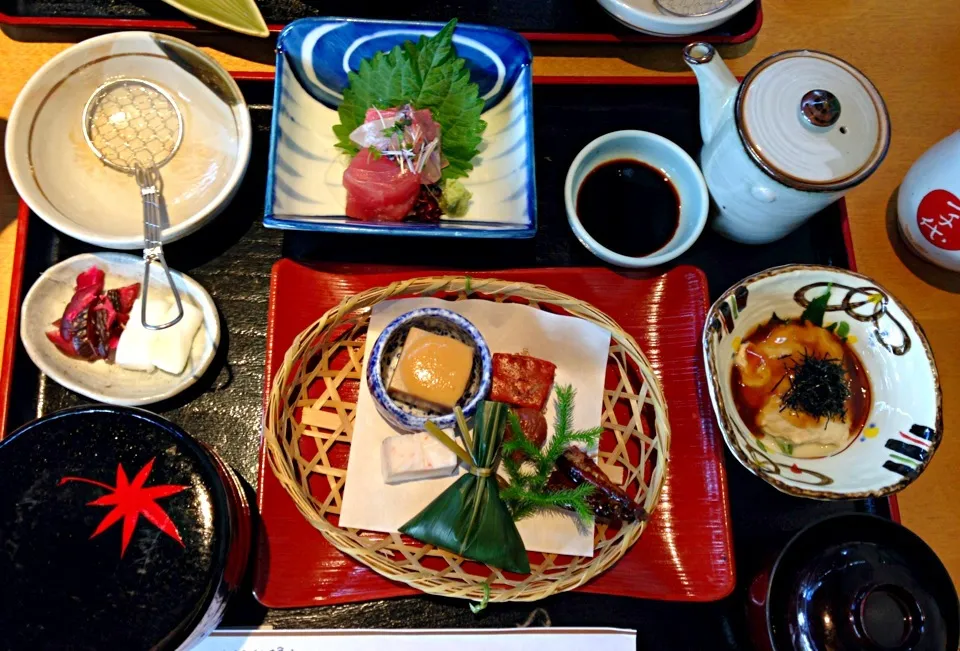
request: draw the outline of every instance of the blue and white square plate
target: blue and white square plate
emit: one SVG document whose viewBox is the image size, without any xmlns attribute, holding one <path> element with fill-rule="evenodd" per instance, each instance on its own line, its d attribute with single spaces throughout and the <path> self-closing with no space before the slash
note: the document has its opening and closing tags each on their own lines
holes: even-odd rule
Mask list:
<svg viewBox="0 0 960 651">
<path fill-rule="evenodd" d="M 492 27 L 458 24 L 453 38 L 459 56 L 465 59 L 473 82 L 477 83 L 485 103 L 483 117 L 487 125 L 473 171 L 462 182 L 474 195 L 465 218 L 445 217 L 438 223 L 356 221 L 345 216 L 346 193 L 341 180 L 349 160 L 337 147 L 332 127 L 340 122 L 337 111 L 349 70 L 357 70 L 361 61 L 401 43 L 437 33 L 443 25 L 439 23 L 354 20 L 333 18 L 308 18 L 294 21 L 280 34 L 277 45 L 276 78 L 264 224 L 268 227 L 312 231 L 418 236 L 486 238 L 530 238 L 536 234 L 536 212 L 532 112 L 531 50 L 525 39 L 510 31 Z"/>
</svg>

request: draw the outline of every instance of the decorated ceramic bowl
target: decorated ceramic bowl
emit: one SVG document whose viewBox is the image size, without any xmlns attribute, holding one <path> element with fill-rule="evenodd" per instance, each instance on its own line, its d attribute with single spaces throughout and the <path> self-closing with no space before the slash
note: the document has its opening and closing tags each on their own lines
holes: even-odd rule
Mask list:
<svg viewBox="0 0 960 651">
<path fill-rule="evenodd" d="M 444 26 L 439 23 L 328 18 L 303 18 L 290 23 L 278 37 L 276 65 L 276 104 L 271 131 L 264 224 L 270 228 L 392 236 L 482 238 L 532 238 L 536 233 L 536 197 L 534 168 L 531 51 L 526 41 L 515 32 L 491 26 L 458 24 L 453 39 L 458 56 L 463 58 L 485 104 L 481 118 L 487 123 L 473 171 L 462 182 L 473 195 L 468 213 L 459 219 L 445 216 L 435 223 L 350 220 L 345 214 L 346 192 L 341 179 L 350 159 L 340 154 L 332 127 L 339 123 L 338 109 L 348 82 L 348 73 L 359 68 L 361 61 L 423 36 L 433 36 Z"/>
<path fill-rule="evenodd" d="M 454 412 L 441 413 L 393 399 L 387 392 L 390 380 L 399 363 L 404 343 L 410 329 L 415 327 L 426 331 L 456 339 L 474 348 L 473 365 L 466 389 L 458 404 L 466 417 L 470 417 L 490 391 L 492 376 L 492 358 L 489 348 L 479 331 L 469 320 L 454 312 L 441 308 L 419 308 L 406 313 L 391 321 L 378 336 L 370 352 L 366 370 L 368 387 L 380 414 L 389 424 L 400 431 L 417 432 L 424 431 L 426 422 L 430 421 L 441 428 L 453 427 L 457 421 Z"/>
<path fill-rule="evenodd" d="M 862 275 L 832 267 L 797 265 L 773 268 L 747 278 L 723 294 L 711 308 L 703 336 L 703 349 L 710 396 L 726 445 L 743 466 L 778 489 L 789 494 L 822 500 L 876 498 L 902 490 L 927 467 L 942 437 L 941 393 L 936 365 L 924 332 L 911 314 L 884 289 Z M 869 390 L 862 393 L 861 417 L 850 421 L 849 438 L 824 456 L 799 456 L 792 447 L 756 431 L 758 419 L 751 427 L 747 425 L 740 381 L 733 378 L 743 343 L 774 317 L 789 321 L 812 313 L 808 310 L 815 301 L 820 307 L 819 325 L 843 338 L 843 346 L 855 355 Z M 789 377 L 784 382 L 795 384 Z"/>
</svg>

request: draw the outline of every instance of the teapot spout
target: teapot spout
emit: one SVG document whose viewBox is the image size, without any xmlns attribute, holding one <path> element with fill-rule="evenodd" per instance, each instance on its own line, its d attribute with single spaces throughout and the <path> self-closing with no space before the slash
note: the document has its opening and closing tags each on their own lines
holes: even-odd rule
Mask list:
<svg viewBox="0 0 960 651">
<path fill-rule="evenodd" d="M 699 87 L 700 107 L 700 126 L 702 138 L 705 144 L 712 139 L 720 123 L 727 105 L 734 97 L 739 84 L 736 78 L 730 71 L 712 45 L 700 41 L 686 46 L 683 51 L 684 60 L 696 75 Z"/>
</svg>

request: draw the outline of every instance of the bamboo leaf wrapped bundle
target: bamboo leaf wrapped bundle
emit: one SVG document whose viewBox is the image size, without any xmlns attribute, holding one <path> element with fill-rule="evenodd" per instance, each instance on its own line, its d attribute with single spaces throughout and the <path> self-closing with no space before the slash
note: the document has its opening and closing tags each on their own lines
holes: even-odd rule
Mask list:
<svg viewBox="0 0 960 651">
<path fill-rule="evenodd" d="M 509 407 L 503 403 L 484 401 L 476 413 L 472 436 L 458 408 L 458 423 L 466 448 L 461 448 L 445 433 L 430 422 L 427 426 L 428 431 L 453 450 L 466 464 L 469 470 L 417 515 L 400 528 L 401 532 L 427 543 L 455 552 L 467 558 L 516 573 L 530 573 L 529 563 L 523 543 L 509 510 L 500 496 L 496 475 Z"/>
</svg>

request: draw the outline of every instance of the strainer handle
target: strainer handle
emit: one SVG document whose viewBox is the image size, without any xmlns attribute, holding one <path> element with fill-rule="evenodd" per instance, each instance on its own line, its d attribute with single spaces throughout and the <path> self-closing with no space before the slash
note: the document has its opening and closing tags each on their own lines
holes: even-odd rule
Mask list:
<svg viewBox="0 0 960 651">
<path fill-rule="evenodd" d="M 145 265 L 144 270 L 143 293 L 141 304 L 141 322 L 147 330 L 162 330 L 176 325 L 185 316 L 179 291 L 164 257 L 161 239 L 162 234 L 161 213 L 159 204 L 160 186 L 160 177 L 156 166 L 142 167 L 138 165 L 135 171 L 135 176 L 141 191 L 143 210 L 145 249 L 143 255 Z M 151 267 L 153 262 L 158 262 L 163 270 L 174 297 L 178 313 L 175 318 L 164 324 L 147 324 L 147 309 Z"/>
</svg>

